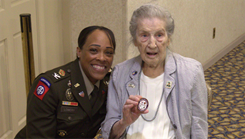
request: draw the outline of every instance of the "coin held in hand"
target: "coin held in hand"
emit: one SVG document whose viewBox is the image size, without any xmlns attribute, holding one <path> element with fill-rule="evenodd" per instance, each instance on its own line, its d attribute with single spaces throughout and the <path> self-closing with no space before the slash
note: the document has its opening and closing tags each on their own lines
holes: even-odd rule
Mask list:
<svg viewBox="0 0 245 139">
<path fill-rule="evenodd" d="M 146 110 L 148 107 L 149 103 L 147 99 L 145 98 L 141 98 L 139 102 L 138 103 L 138 110 L 142 112 Z"/>
</svg>

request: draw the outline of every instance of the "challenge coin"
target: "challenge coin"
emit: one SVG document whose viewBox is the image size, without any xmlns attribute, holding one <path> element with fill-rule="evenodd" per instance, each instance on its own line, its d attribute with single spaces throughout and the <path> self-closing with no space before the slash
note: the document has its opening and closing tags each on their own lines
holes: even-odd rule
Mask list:
<svg viewBox="0 0 245 139">
<path fill-rule="evenodd" d="M 138 110 L 142 112 L 146 110 L 148 107 L 149 103 L 147 99 L 145 98 L 141 98 L 138 104 Z"/>
</svg>

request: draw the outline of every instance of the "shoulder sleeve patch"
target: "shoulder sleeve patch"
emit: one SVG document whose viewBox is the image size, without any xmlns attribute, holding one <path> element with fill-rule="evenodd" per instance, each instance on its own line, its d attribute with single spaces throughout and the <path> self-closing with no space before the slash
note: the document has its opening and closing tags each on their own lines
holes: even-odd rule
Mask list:
<svg viewBox="0 0 245 139">
<path fill-rule="evenodd" d="M 46 79 L 42 77 L 41 77 L 34 92 L 34 96 L 35 95 L 41 100 L 42 100 L 44 96 L 48 91 L 51 85 L 49 81 Z"/>
</svg>

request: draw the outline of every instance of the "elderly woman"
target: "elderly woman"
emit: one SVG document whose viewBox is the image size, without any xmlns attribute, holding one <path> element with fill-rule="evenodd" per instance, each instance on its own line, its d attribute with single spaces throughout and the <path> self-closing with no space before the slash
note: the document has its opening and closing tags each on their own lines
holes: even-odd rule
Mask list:
<svg viewBox="0 0 245 139">
<path fill-rule="evenodd" d="M 193 59 L 184 57 L 178 54 L 171 52 L 168 48 L 174 29 L 174 21 L 169 12 L 161 7 L 150 4 L 146 4 L 135 10 L 130 21 L 130 32 L 132 36 L 134 45 L 138 48 L 140 55 L 117 65 L 114 68 L 109 85 L 107 105 L 107 114 L 102 126 L 102 134 L 104 138 L 118 138 L 122 137 L 133 138 L 175 138 L 179 139 L 194 138 L 207 138 L 208 133 L 207 112 L 207 92 L 202 65 L 197 61 Z"/>
</svg>

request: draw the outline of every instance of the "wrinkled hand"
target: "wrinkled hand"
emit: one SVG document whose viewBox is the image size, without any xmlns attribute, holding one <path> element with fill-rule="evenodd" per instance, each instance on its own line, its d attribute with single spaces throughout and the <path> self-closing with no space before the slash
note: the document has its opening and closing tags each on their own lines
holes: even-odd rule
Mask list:
<svg viewBox="0 0 245 139">
<path fill-rule="evenodd" d="M 124 105 L 123 110 L 123 114 L 122 123 L 127 126 L 128 126 L 135 122 L 141 114 L 145 114 L 148 113 L 148 109 L 142 112 L 138 110 L 137 106 L 139 101 L 142 97 L 138 95 L 130 95 L 125 104 Z"/>
</svg>

